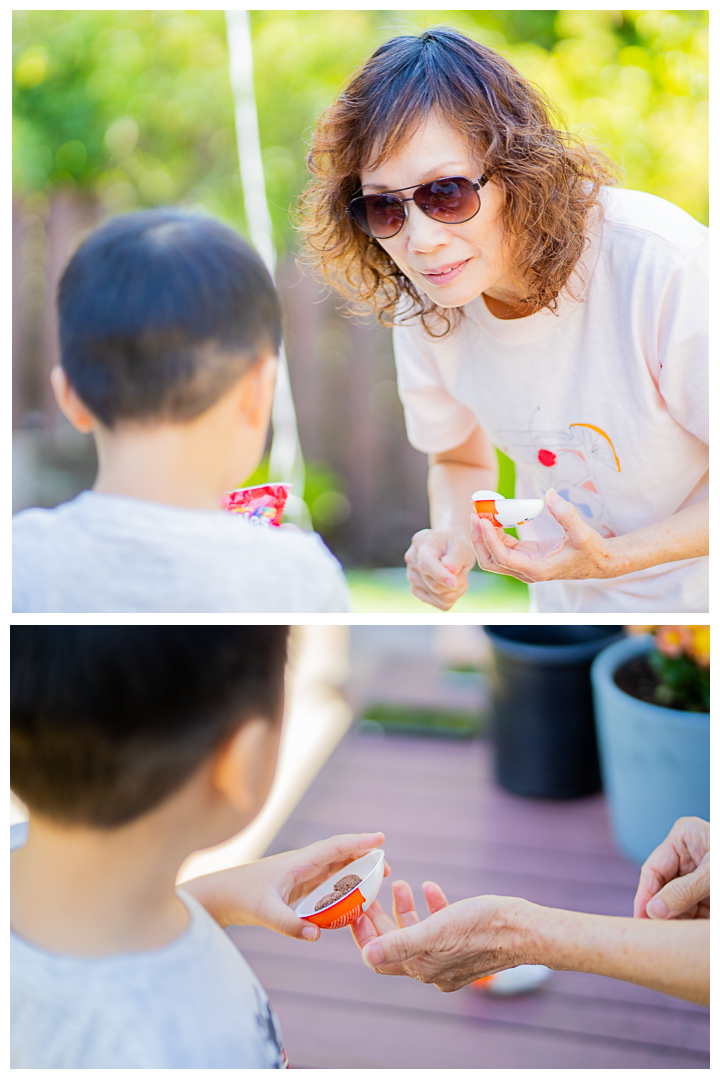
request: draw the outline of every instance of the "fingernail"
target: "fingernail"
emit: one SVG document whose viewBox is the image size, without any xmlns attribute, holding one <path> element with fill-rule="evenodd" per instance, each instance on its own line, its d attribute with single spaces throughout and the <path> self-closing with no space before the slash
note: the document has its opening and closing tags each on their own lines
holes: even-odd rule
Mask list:
<svg viewBox="0 0 720 1080">
<path fill-rule="evenodd" d="M 557 492 L 553 488 L 549 488 L 546 493 L 546 503 L 553 504 L 557 502 L 560 498 Z"/>
<path fill-rule="evenodd" d="M 384 960 L 384 956 L 382 948 L 378 943 L 372 943 L 365 947 L 362 954 L 363 959 L 367 966 L 374 968 L 382 964 Z"/>
<path fill-rule="evenodd" d="M 302 937 L 307 940 L 316 940 L 320 936 L 320 932 L 318 928 L 314 926 L 305 926 L 302 931 Z"/>
<path fill-rule="evenodd" d="M 669 913 L 665 904 L 661 898 L 656 896 L 647 903 L 646 908 L 646 912 L 651 918 L 664 919 L 668 917 Z"/>
</svg>

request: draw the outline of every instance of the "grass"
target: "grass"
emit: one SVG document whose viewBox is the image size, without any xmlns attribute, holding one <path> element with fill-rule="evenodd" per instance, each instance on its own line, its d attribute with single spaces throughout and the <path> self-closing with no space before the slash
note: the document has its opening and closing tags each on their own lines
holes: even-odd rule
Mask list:
<svg viewBox="0 0 720 1080">
<path fill-rule="evenodd" d="M 412 596 L 404 568 L 348 570 L 346 574 L 349 583 L 353 611 L 357 613 L 381 612 L 438 614 L 440 610 Z M 470 586 L 468 591 L 451 609 L 452 613 L 527 612 L 529 608 L 528 586 L 514 578 L 474 570 L 469 576 Z"/>
<path fill-rule="evenodd" d="M 362 731 L 378 725 L 388 734 L 424 735 L 451 738 L 473 738 L 485 728 L 485 715 L 478 711 L 436 708 L 392 702 L 380 702 L 367 705 L 363 711 L 360 723 Z"/>
</svg>

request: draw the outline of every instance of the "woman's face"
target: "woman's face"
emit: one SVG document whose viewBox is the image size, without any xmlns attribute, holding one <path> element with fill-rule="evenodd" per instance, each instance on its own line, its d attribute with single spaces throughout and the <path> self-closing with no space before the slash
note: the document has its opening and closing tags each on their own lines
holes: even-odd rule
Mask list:
<svg viewBox="0 0 720 1080">
<path fill-rule="evenodd" d="M 511 306 L 522 297 L 510 278 L 507 256 L 504 250 L 501 217 L 503 198 L 501 188 L 491 180 L 479 190 L 481 206 L 474 218 L 459 224 L 447 224 L 427 217 L 413 201 L 404 204 L 408 215 L 402 230 L 394 238 L 377 240 L 407 278 L 436 305 L 449 308 L 468 304 L 482 294 Z M 471 156 L 463 137 L 432 114 L 397 152 L 379 166 L 361 170 L 363 194 L 391 191 L 454 175 L 462 175 L 476 182 L 483 175 L 483 162 Z M 412 192 L 402 192 L 403 197 L 410 196 Z"/>
</svg>

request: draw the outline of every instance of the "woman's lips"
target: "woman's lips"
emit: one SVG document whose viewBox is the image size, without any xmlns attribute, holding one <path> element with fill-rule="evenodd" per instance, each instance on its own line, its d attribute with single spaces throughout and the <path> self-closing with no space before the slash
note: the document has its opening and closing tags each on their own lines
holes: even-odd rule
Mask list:
<svg viewBox="0 0 720 1080">
<path fill-rule="evenodd" d="M 428 281 L 435 285 L 442 285 L 456 279 L 463 271 L 470 260 L 467 259 L 461 262 L 451 263 L 437 269 L 437 270 L 421 272 Z"/>
</svg>

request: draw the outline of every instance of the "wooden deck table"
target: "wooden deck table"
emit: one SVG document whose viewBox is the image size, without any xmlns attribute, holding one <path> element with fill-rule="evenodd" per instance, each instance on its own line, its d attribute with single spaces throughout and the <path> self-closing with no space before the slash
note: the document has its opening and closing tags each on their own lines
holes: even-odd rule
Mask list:
<svg viewBox="0 0 720 1080">
<path fill-rule="evenodd" d="M 319 943 L 296 942 L 260 928 L 234 927 L 229 932 L 265 986 L 281 1023 L 292 1068 L 709 1068 L 709 1010 L 634 985 L 583 973 L 555 972 L 537 992 L 513 998 L 494 998 L 468 987 L 449 995 L 409 979 L 378 976 L 363 965 L 348 928 L 324 932 Z M 354 730 L 343 740 L 274 841 L 269 853 L 301 846 L 334 833 L 383 829 L 393 878 L 408 879 L 422 908 L 421 882 L 431 877 L 443 887 L 451 901 L 483 893 L 513 894 L 541 904 L 615 915 L 630 915 L 639 870 L 614 851 L 602 795 L 563 803 L 521 798 L 502 791 L 493 780 L 488 743 L 372 734 Z M 391 908 L 391 891 L 387 879 L 377 899 Z"/>
</svg>

